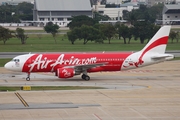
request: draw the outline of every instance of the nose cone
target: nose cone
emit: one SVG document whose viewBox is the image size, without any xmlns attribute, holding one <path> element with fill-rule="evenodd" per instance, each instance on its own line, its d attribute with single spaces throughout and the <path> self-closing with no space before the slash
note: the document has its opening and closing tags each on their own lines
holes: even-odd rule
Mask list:
<svg viewBox="0 0 180 120">
<path fill-rule="evenodd" d="M 4 69 L 5 68 L 8 70 L 19 72 L 23 71 L 22 70 L 22 68 L 19 64 L 18 62 L 18 64 L 14 62 L 10 62 L 12 61 L 9 62 L 4 65 Z"/>
<path fill-rule="evenodd" d="M 9 62 L 5 64 L 4 67 L 5 68 L 9 70 L 11 70 L 11 66 Z"/>
</svg>

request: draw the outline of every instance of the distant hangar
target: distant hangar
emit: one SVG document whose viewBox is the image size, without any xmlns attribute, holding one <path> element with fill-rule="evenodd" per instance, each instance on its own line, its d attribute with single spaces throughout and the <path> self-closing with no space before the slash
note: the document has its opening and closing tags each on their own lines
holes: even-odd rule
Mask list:
<svg viewBox="0 0 180 120">
<path fill-rule="evenodd" d="M 30 22 L 32 22 L 38 26 L 44 26 L 47 22 L 51 21 L 54 23 L 59 25 L 60 26 L 67 26 L 67 25 L 70 21 L 73 16 L 84 15 L 88 15 L 86 16 L 92 17 L 92 9 L 90 0 L 35 0 L 34 3 L 33 17 L 33 21 Z"/>
<path fill-rule="evenodd" d="M 161 24 L 176 24 L 180 25 L 180 3 L 176 3 L 178 4 L 165 4 L 162 12 L 163 18 L 162 22 L 164 22 Z"/>
</svg>

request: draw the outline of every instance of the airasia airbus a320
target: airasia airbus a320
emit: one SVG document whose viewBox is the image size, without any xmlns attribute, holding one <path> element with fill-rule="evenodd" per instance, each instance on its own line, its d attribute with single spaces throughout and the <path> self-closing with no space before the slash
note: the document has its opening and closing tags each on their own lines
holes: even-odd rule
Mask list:
<svg viewBox="0 0 180 120">
<path fill-rule="evenodd" d="M 22 72 L 26 72 L 27 76 L 26 80 L 29 81 L 30 79 L 30 73 L 37 72 L 54 72 L 57 77 L 62 78 L 70 78 L 76 75 L 81 75 L 82 79 L 86 80 L 90 80 L 90 78 L 87 73 L 93 72 L 114 71 L 119 71 L 132 69 L 141 67 L 161 62 L 174 58 L 174 56 L 170 54 L 165 54 L 166 47 L 171 27 L 172 26 L 164 26 L 159 29 L 159 30 L 142 50 L 134 53 L 132 52 L 103 52 L 81 53 L 53 54 L 30 54 L 20 55 L 16 57 L 11 61 L 7 63 L 6 63 L 4 67 L 9 70 Z"/>
</svg>

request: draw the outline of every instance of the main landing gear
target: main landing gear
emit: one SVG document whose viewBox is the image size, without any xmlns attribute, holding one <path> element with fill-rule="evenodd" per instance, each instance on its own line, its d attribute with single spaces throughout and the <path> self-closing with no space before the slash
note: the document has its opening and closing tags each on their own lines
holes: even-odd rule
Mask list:
<svg viewBox="0 0 180 120">
<path fill-rule="evenodd" d="M 87 81 L 91 80 L 90 79 L 90 77 L 88 75 L 84 74 L 80 77 L 83 77 L 81 78 Z"/>
<path fill-rule="evenodd" d="M 30 81 L 30 74 L 29 72 L 26 78 L 27 81 Z"/>
<path fill-rule="evenodd" d="M 83 73 L 81 77 L 83 80 L 89 81 L 90 79 L 90 78 L 87 74 L 87 70 L 85 68 L 82 73 Z"/>
</svg>

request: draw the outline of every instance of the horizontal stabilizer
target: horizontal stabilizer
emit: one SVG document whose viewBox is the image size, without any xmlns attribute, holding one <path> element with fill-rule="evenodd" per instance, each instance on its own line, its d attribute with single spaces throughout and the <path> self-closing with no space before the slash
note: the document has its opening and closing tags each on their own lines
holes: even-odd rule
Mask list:
<svg viewBox="0 0 180 120">
<path fill-rule="evenodd" d="M 151 58 L 151 59 L 158 60 L 162 59 L 169 60 L 170 60 L 174 58 L 174 55 L 170 54 L 159 54 L 161 55 L 156 55 L 152 57 Z"/>
</svg>

